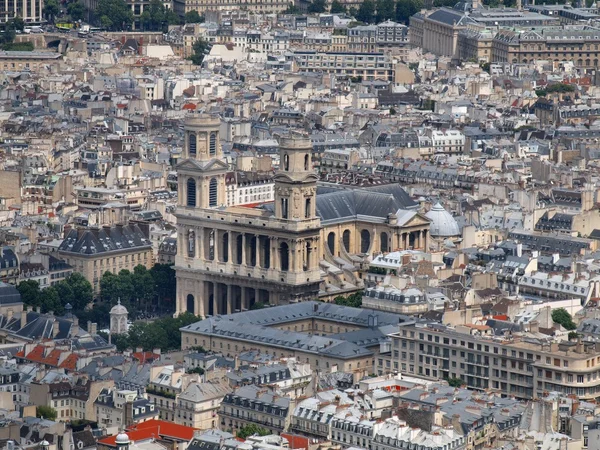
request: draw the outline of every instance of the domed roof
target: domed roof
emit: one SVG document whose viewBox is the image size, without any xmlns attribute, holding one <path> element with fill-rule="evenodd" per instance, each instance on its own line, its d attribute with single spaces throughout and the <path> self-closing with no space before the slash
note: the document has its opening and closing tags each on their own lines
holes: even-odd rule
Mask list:
<svg viewBox="0 0 600 450">
<path fill-rule="evenodd" d="M 128 436 L 126 433 L 122 432 L 118 434 L 116 438 L 116 444 L 129 444 L 130 441 Z"/>
<path fill-rule="evenodd" d="M 425 216 L 431 220 L 430 229 L 430 235 L 434 237 L 445 237 L 458 236 L 461 234 L 459 226 L 457 222 L 450 213 L 445 210 L 442 205 L 438 201 Z"/>
<path fill-rule="evenodd" d="M 128 314 L 128 310 L 122 305 L 121 304 L 120 300 L 118 300 L 118 303 L 110 310 L 110 314 Z"/>
</svg>

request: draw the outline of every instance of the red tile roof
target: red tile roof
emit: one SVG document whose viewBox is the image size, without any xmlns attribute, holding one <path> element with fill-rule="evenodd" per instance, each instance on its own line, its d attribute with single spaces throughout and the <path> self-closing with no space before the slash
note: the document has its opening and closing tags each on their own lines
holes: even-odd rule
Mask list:
<svg viewBox="0 0 600 450">
<path fill-rule="evenodd" d="M 127 428 L 126 432 L 131 441 L 142 441 L 148 439 L 160 437 L 172 438 L 181 441 L 187 441 L 191 440 L 194 434 L 195 428 L 184 426 L 161 420 L 157 420 L 153 419 L 148 421 L 133 425 Z M 116 446 L 116 434 L 97 441 L 107 446 Z"/>
<path fill-rule="evenodd" d="M 60 363 L 59 367 L 62 368 L 73 371 L 76 370 L 77 366 L 77 362 L 79 358 L 78 354 L 72 353 L 61 363 Z"/>
<path fill-rule="evenodd" d="M 41 362 L 44 358 L 44 347 L 40 345 L 37 345 L 30 353 L 25 356 L 25 359 L 36 362 Z"/>
<path fill-rule="evenodd" d="M 285 433 L 281 433 L 281 437 L 282 437 L 288 440 L 290 449 L 308 449 L 310 445 L 308 437 L 301 436 L 293 434 Z"/>
<path fill-rule="evenodd" d="M 44 364 L 56 367 L 58 364 L 62 351 L 57 349 L 53 349 L 41 362 Z"/>
<path fill-rule="evenodd" d="M 160 359 L 160 355 L 149 351 L 145 352 L 137 352 L 132 354 L 132 357 L 138 360 L 143 363 L 146 362 L 151 362 L 155 360 Z"/>
</svg>

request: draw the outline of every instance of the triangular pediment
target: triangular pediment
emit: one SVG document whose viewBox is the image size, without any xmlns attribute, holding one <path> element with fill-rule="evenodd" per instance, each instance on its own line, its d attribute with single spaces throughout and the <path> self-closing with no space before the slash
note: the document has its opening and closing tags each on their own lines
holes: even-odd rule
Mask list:
<svg viewBox="0 0 600 450">
<path fill-rule="evenodd" d="M 419 213 L 416 213 L 413 217 L 408 220 L 405 224 L 403 224 L 404 227 L 408 227 L 426 225 L 430 224 L 431 220 L 424 215 Z"/>
<path fill-rule="evenodd" d="M 228 165 L 224 161 L 217 159 L 213 159 L 206 161 L 200 161 L 193 159 L 186 159 L 177 165 L 176 170 L 208 171 L 221 170 L 221 169 L 228 170 Z"/>
<path fill-rule="evenodd" d="M 294 176 L 290 177 L 287 173 L 283 172 L 275 173 L 274 180 L 278 181 L 291 183 L 298 182 L 314 182 L 318 181 L 318 177 L 315 173 L 310 173 L 304 177 Z M 290 174 L 294 175 L 293 173 Z"/>
</svg>

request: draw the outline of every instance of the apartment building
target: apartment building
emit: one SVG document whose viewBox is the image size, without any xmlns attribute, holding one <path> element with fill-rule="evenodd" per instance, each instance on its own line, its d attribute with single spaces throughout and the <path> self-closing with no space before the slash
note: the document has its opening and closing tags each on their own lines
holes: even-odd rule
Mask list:
<svg viewBox="0 0 600 450">
<path fill-rule="evenodd" d="M 202 15 L 208 11 L 238 11 L 242 9 L 251 13 L 280 13 L 288 8 L 289 2 L 285 0 L 245 0 L 237 2 L 229 2 L 225 3 L 220 0 L 174 0 L 173 5 L 173 10 L 181 16 L 190 11 L 197 11 Z"/>
<path fill-rule="evenodd" d="M 222 401 L 225 395 L 231 393 L 232 389 L 223 381 L 219 380 L 215 380 L 203 383 L 191 382 L 177 397 L 175 405 L 175 423 L 203 430 L 218 428 L 218 412 Z"/>
<path fill-rule="evenodd" d="M 76 194 L 77 204 L 81 207 L 89 209 L 97 209 L 105 207 L 111 203 L 120 203 L 125 205 L 132 210 L 140 210 L 147 200 L 148 196 L 148 192 L 146 188 L 131 187 L 127 189 L 120 189 L 96 187 L 84 187 L 77 189 Z"/>
<path fill-rule="evenodd" d="M 303 51 L 296 51 L 293 55 L 298 71 L 307 72 L 319 72 L 357 78 L 360 77 L 364 80 L 369 81 L 378 79 L 382 80 L 393 81 L 395 72 L 392 60 L 389 56 L 379 52 L 369 53 L 329 52 Z"/>
<path fill-rule="evenodd" d="M 572 61 L 577 67 L 590 68 L 598 67 L 598 63 L 600 59 L 600 28 L 587 25 L 565 25 L 526 30 L 501 30 L 495 35 L 492 45 L 492 62 L 526 63 L 538 60 L 548 60 L 557 62 Z"/>
<path fill-rule="evenodd" d="M 67 230 L 65 237 L 58 250 L 60 256 L 68 265 L 81 274 L 91 283 L 95 293 L 99 293 L 101 276 L 107 271 L 117 274 L 123 269 L 131 271 L 138 265 L 143 265 L 149 269 L 153 263 L 152 244 L 149 238 L 149 224 L 139 222 L 135 223 L 131 222 L 127 225 L 119 224 L 112 226 L 105 226 L 101 228 L 84 228 Z"/>
<path fill-rule="evenodd" d="M 534 399 L 542 396 L 544 391 L 554 391 L 577 396 L 581 399 L 590 400 L 600 398 L 600 344 L 564 341 L 551 343 L 516 333 L 504 336 L 496 336 L 488 325 L 465 325 L 454 327 L 445 326 L 438 323 L 420 323 L 401 326 L 399 331 L 390 335 L 392 339 L 391 368 L 406 374 L 432 380 L 452 378 L 461 378 L 468 387 L 474 389 L 493 389 L 504 395 L 511 395 L 523 399 Z M 530 332 L 536 332 L 534 323 Z"/>
<path fill-rule="evenodd" d="M 274 201 L 274 181 L 272 173 L 248 172 L 241 172 L 237 171 L 227 173 L 225 182 L 226 190 L 227 206 L 247 205 L 252 204 L 270 202 Z"/>
<path fill-rule="evenodd" d="M 281 396 L 272 388 L 249 385 L 240 387 L 232 393 L 225 396 L 222 402 L 219 412 L 221 429 L 228 429 L 237 430 L 249 424 L 257 424 L 273 433 L 278 434 L 287 429 L 291 410 L 291 400 L 287 397 Z"/>
<path fill-rule="evenodd" d="M 100 393 L 95 401 L 96 414 L 98 423 L 110 433 L 115 433 L 126 426 L 130 426 L 136 423 L 142 422 L 153 419 L 158 419 L 158 411 L 153 404 L 147 399 L 139 396 L 138 392 L 134 390 L 103 389 Z"/>
</svg>

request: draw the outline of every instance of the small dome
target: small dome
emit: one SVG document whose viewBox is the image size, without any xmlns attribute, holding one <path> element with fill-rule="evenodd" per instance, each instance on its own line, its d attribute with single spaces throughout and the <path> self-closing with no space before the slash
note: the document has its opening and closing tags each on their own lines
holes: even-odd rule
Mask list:
<svg viewBox="0 0 600 450">
<path fill-rule="evenodd" d="M 120 300 L 118 300 L 118 303 L 110 310 L 110 314 L 128 314 L 128 310 L 122 305 L 121 304 Z"/>
<path fill-rule="evenodd" d="M 444 209 L 442 205 L 438 201 L 426 215 L 431 221 L 430 228 L 430 235 L 433 237 L 445 237 L 458 236 L 461 234 L 459 226 L 457 222 L 451 214 Z"/>
<path fill-rule="evenodd" d="M 46 440 L 44 440 L 40 442 L 40 446 L 43 447 L 49 447 L 50 445 L 50 443 Z"/>
<path fill-rule="evenodd" d="M 130 442 L 129 437 L 126 433 L 122 432 L 118 434 L 116 438 L 116 444 L 129 444 Z"/>
</svg>

